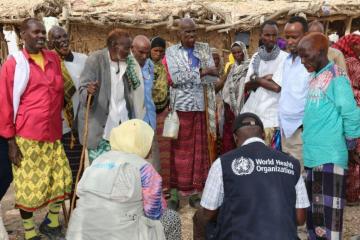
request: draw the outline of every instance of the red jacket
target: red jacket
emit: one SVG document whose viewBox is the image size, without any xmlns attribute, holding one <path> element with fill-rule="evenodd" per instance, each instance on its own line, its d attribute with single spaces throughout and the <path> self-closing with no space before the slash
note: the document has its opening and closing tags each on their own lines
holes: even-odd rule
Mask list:
<svg viewBox="0 0 360 240">
<path fill-rule="evenodd" d="M 64 92 L 63 83 L 60 60 L 56 53 L 46 50 L 42 50 L 44 61 L 44 71 L 31 59 L 27 51 L 24 48 L 23 52 L 25 56 L 29 61 L 30 71 L 29 81 L 25 90 L 21 97 L 20 103 L 14 125 L 13 120 L 13 93 L 14 77 L 16 62 L 14 58 L 10 57 L 3 65 L 1 69 L 0 76 L 0 136 L 7 138 L 18 136 L 28 139 L 40 141 L 46 141 L 53 142 L 62 138 L 62 118 L 61 114 L 64 100 Z"/>
</svg>

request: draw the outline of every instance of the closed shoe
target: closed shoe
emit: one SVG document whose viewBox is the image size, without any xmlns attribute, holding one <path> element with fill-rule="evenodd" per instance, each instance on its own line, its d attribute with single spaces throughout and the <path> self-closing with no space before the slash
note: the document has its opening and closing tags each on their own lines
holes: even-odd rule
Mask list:
<svg viewBox="0 0 360 240">
<path fill-rule="evenodd" d="M 180 205 L 180 201 L 178 199 L 177 201 L 172 199 L 171 199 L 167 201 L 168 208 L 173 210 L 176 211 L 179 209 Z"/>
<path fill-rule="evenodd" d="M 34 237 L 33 237 L 27 240 L 41 240 L 41 237 L 37 236 L 36 236 Z"/>
<path fill-rule="evenodd" d="M 43 235 L 47 236 L 49 240 L 65 240 L 65 235 L 62 230 L 62 228 L 61 226 L 55 227 L 49 227 L 46 222 L 46 220 L 42 222 L 39 228 L 39 230 Z"/>
<path fill-rule="evenodd" d="M 193 195 L 191 196 L 190 196 L 189 200 L 189 204 L 192 208 L 199 209 L 201 208 L 200 202 L 201 200 L 199 196 L 197 195 Z"/>
</svg>

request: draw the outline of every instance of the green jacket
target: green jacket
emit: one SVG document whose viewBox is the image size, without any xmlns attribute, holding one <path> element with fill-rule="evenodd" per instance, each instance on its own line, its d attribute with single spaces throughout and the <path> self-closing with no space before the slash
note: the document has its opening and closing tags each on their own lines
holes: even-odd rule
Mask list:
<svg viewBox="0 0 360 240">
<path fill-rule="evenodd" d="M 348 158 L 348 152 L 345 138 L 358 138 L 360 135 L 360 109 L 357 105 L 354 96 L 349 80 L 346 74 L 342 69 L 331 62 L 317 73 L 314 73 L 310 81 L 303 123 L 304 130 L 303 133 L 303 155 L 305 167 L 311 168 L 328 163 L 333 163 L 347 170 Z"/>
</svg>

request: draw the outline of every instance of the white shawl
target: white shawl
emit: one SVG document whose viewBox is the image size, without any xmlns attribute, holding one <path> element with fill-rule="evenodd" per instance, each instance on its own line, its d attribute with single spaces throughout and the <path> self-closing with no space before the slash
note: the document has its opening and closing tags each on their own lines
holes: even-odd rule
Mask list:
<svg viewBox="0 0 360 240">
<path fill-rule="evenodd" d="M 14 112 L 13 119 L 14 124 L 16 119 L 18 109 L 20 104 L 20 100 L 22 95 L 26 88 L 29 80 L 30 70 L 29 62 L 28 61 L 22 51 L 18 51 L 11 55 L 15 58 L 16 64 L 14 76 L 13 95 L 13 110 Z"/>
</svg>

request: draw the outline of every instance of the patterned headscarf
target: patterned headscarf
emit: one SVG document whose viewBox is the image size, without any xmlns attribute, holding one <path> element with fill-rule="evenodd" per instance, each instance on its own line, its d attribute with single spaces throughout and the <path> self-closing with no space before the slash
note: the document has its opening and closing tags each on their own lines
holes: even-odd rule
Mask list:
<svg viewBox="0 0 360 240">
<path fill-rule="evenodd" d="M 151 49 L 157 47 L 161 47 L 165 49 L 166 47 L 166 41 L 162 38 L 157 36 L 157 37 L 152 38 L 150 42 L 151 42 Z"/>
<path fill-rule="evenodd" d="M 240 41 L 235 41 L 231 46 L 232 49 L 234 46 L 238 46 L 242 49 L 244 56 L 244 60 L 239 64 L 236 62 L 232 65 L 223 89 L 223 98 L 226 103 L 230 105 L 231 110 L 237 115 L 240 111 L 242 107 L 244 98 L 245 77 L 248 70 L 249 63 L 249 59 L 246 47 L 244 43 Z"/>
<path fill-rule="evenodd" d="M 345 58 L 353 57 L 358 59 L 359 55 L 358 57 L 355 52 L 351 49 L 351 46 L 355 44 L 360 44 L 360 35 L 354 34 L 350 34 L 345 36 L 344 36 L 337 41 L 337 42 L 332 45 L 332 47 L 337 49 L 341 51 L 344 54 Z"/>
<path fill-rule="evenodd" d="M 244 57 L 243 61 L 247 61 L 249 58 L 248 53 L 246 47 L 246 46 L 243 42 L 239 41 L 235 41 L 231 46 L 231 49 L 236 46 L 238 46 L 242 49 L 244 56 Z"/>
</svg>

